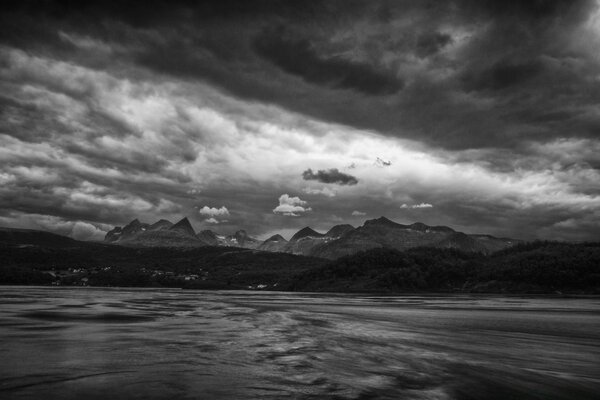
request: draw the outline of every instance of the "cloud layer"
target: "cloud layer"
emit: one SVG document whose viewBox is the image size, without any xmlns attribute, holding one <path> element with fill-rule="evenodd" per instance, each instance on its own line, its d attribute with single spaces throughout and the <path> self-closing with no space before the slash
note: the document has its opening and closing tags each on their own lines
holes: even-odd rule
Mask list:
<svg viewBox="0 0 600 400">
<path fill-rule="evenodd" d="M 188 215 L 198 229 L 218 222 L 224 231 L 244 228 L 257 235 L 307 226 L 326 230 L 346 214 L 355 226 L 367 216 L 385 215 L 399 221 L 449 225 L 465 231 L 529 238 L 592 240 L 600 236 L 600 111 L 600 13 L 597 1 L 530 1 L 508 2 L 464 0 L 441 2 L 385 1 L 237 2 L 233 1 L 179 2 L 153 1 L 151 7 L 128 1 L 36 2 L 26 1 L 4 3 L 0 24 L 0 225 L 51 230 L 81 238 L 98 238 L 113 225 L 122 225 L 136 217 L 148 221 Z M 304 200 L 286 193 L 300 193 Z"/>
</svg>

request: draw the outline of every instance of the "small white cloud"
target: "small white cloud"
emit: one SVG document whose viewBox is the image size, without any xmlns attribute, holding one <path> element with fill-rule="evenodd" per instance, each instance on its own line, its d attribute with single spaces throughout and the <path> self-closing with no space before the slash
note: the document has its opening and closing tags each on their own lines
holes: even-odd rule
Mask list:
<svg viewBox="0 0 600 400">
<path fill-rule="evenodd" d="M 313 210 L 309 207 L 304 207 L 307 205 L 307 201 L 302 200 L 298 197 L 291 197 L 287 194 L 282 194 L 279 198 L 279 204 L 274 210 L 273 208 L 273 213 L 280 214 L 288 216 L 299 216 L 300 214 Z"/>
<path fill-rule="evenodd" d="M 329 197 L 335 197 L 337 193 L 336 191 L 329 188 L 325 187 L 321 189 L 312 189 L 307 187 L 303 189 L 303 192 L 308 194 L 319 195 L 323 195 Z"/>
<path fill-rule="evenodd" d="M 200 214 L 209 217 L 204 221 L 211 224 L 217 224 L 221 222 L 226 222 L 221 217 L 226 217 L 230 215 L 228 210 L 224 205 L 220 208 L 205 206 L 199 210 Z"/>
<path fill-rule="evenodd" d="M 355 210 L 356 211 L 353 211 L 351 215 L 354 216 L 365 216 L 366 214 L 367 213 L 363 212 Z"/>
<path fill-rule="evenodd" d="M 403 204 L 402 204 L 400 208 L 405 209 L 409 209 L 407 208 L 414 209 L 427 208 L 431 208 L 434 206 L 431 204 L 427 203 L 423 203 L 412 205 L 410 205 L 410 206 L 405 203 Z"/>
<path fill-rule="evenodd" d="M 412 208 L 432 208 L 433 206 L 432 204 L 426 203 L 419 203 L 421 204 L 413 205 Z"/>
<path fill-rule="evenodd" d="M 199 210 L 200 214 L 205 216 L 214 218 L 215 217 L 220 217 L 229 216 L 230 214 L 228 210 L 224 205 L 220 208 L 218 208 L 205 206 Z"/>
</svg>

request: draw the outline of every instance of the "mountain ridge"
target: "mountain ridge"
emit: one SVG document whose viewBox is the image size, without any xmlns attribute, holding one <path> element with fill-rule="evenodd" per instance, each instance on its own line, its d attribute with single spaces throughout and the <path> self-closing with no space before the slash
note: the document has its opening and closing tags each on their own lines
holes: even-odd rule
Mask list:
<svg viewBox="0 0 600 400">
<path fill-rule="evenodd" d="M 507 248 L 521 241 L 508 238 L 499 238 L 485 234 L 469 234 L 457 231 L 447 226 L 433 226 L 418 222 L 410 224 L 401 224 L 382 216 L 378 218 L 368 220 L 356 228 L 348 224 L 339 224 L 332 227 L 325 233 L 321 233 L 308 226 L 299 230 L 288 240 L 277 234 L 261 241 L 250 236 L 245 230 L 241 229 L 230 235 L 220 235 L 210 230 L 204 230 L 196 233 L 188 218 L 184 217 L 174 225 L 163 219 L 151 225 L 141 222 L 136 218 L 124 227 L 116 227 L 106 234 L 105 242 L 128 246 L 153 247 L 184 247 L 217 246 L 236 247 L 273 252 L 278 252 L 332 259 L 375 248 L 389 248 L 403 251 L 415 247 L 433 247 L 455 249 L 471 252 L 489 253 Z"/>
</svg>

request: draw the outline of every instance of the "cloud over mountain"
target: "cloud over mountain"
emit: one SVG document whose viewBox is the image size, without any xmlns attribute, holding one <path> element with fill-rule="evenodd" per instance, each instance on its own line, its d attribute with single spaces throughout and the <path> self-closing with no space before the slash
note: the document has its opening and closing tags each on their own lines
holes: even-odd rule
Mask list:
<svg viewBox="0 0 600 400">
<path fill-rule="evenodd" d="M 273 208 L 273 213 L 289 216 L 297 217 L 306 212 L 311 211 L 311 207 L 305 207 L 307 204 L 307 202 L 302 200 L 298 197 L 292 197 L 287 194 L 282 194 L 279 198 L 279 204 L 274 210 Z"/>
</svg>

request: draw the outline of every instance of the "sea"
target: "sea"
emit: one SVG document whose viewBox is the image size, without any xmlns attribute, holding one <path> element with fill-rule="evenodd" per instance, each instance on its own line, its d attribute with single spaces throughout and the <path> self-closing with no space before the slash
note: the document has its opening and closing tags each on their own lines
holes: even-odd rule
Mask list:
<svg viewBox="0 0 600 400">
<path fill-rule="evenodd" d="M 441 399 L 472 400 L 517 399 L 600 399 L 600 298 L 427 294 L 394 296 L 250 291 L 200 291 L 150 288 L 30 287 L 0 286 L 0 399 Z"/>
</svg>

